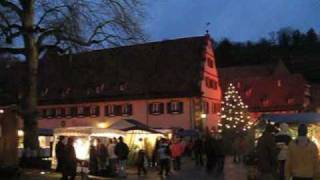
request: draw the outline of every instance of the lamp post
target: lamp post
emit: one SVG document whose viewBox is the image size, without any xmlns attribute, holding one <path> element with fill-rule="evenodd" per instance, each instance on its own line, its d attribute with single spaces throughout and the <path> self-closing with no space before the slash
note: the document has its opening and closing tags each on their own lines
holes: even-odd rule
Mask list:
<svg viewBox="0 0 320 180">
<path fill-rule="evenodd" d="M 200 128 L 199 126 L 200 130 L 202 130 L 204 129 L 204 124 L 206 120 L 207 116 L 207 114 L 203 113 L 199 116 L 201 117 L 200 124 Z"/>
</svg>

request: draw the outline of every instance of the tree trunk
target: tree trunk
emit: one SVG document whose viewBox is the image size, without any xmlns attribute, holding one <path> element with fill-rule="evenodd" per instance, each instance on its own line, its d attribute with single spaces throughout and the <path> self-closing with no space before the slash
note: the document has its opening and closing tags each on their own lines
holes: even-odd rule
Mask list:
<svg viewBox="0 0 320 180">
<path fill-rule="evenodd" d="M 26 108 L 23 115 L 24 121 L 24 147 L 26 151 L 30 151 L 32 156 L 36 156 L 38 151 L 39 145 L 38 137 L 37 108 L 37 85 L 38 63 L 38 57 L 39 59 L 38 49 L 36 43 L 36 38 L 33 33 L 34 11 L 34 0 L 28 0 L 30 1 L 25 1 L 24 8 L 23 25 L 25 33 L 24 38 L 24 42 L 26 49 L 26 58 L 28 70 L 28 85 L 26 95 Z"/>
</svg>

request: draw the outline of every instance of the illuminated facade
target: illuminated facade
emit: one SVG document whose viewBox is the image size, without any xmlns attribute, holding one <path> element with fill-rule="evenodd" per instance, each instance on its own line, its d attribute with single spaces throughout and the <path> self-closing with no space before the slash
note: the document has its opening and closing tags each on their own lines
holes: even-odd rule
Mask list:
<svg viewBox="0 0 320 180">
<path fill-rule="evenodd" d="M 212 127 L 217 126 L 221 100 L 221 91 L 214 54 L 212 41 L 208 34 L 204 36 L 178 39 L 93 51 L 67 56 L 48 55 L 40 64 L 40 86 L 39 95 L 40 99 L 39 114 L 39 127 L 52 129 L 60 127 L 83 126 L 96 126 L 104 122 L 108 123 L 116 120 L 128 118 L 138 120 L 151 127 L 158 128 L 182 128 L 186 129 Z"/>
<path fill-rule="evenodd" d="M 263 113 L 296 113 L 310 110 L 311 106 L 311 98 L 310 87 L 311 87 L 301 74 L 291 74 L 283 62 L 279 61 L 277 64 L 273 64 L 253 66 L 220 68 L 219 71 L 221 86 L 225 89 L 229 83 L 233 83 L 235 87 L 239 92 L 245 104 L 247 104 L 252 117 L 255 119 Z"/>
</svg>

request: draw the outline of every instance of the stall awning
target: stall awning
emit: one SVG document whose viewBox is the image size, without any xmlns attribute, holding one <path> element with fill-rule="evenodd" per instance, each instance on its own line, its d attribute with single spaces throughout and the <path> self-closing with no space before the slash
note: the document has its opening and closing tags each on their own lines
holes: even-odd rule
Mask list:
<svg viewBox="0 0 320 180">
<path fill-rule="evenodd" d="M 112 125 L 108 127 L 112 129 L 117 129 L 125 131 L 136 130 L 141 130 L 146 131 L 152 133 L 162 134 L 162 133 L 156 130 L 151 128 L 144 124 L 136 120 L 132 119 L 123 119 L 118 121 L 117 121 L 112 124 Z"/>
<path fill-rule="evenodd" d="M 276 123 L 295 123 L 299 124 L 303 123 L 307 124 L 314 123 L 320 123 L 320 113 L 297 113 L 295 114 L 265 114 L 261 115 L 259 119 L 268 121 Z"/>
<path fill-rule="evenodd" d="M 125 132 L 124 132 L 120 130 L 107 128 L 103 128 L 85 127 L 68 127 L 66 128 L 58 128 L 54 130 L 54 134 L 57 135 L 66 135 L 83 136 L 100 136 L 116 134 L 119 135 L 125 135 Z"/>
</svg>

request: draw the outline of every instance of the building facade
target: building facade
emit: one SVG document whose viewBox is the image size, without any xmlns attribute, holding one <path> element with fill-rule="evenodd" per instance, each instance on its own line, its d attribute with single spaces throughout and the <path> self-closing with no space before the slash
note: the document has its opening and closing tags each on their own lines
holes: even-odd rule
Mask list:
<svg viewBox="0 0 320 180">
<path fill-rule="evenodd" d="M 76 54 L 68 56 L 48 55 L 40 64 L 39 95 L 39 127 L 52 129 L 60 127 L 83 126 L 96 126 L 102 123 L 107 124 L 120 119 L 134 119 L 155 128 L 182 128 L 186 129 L 214 127 L 218 124 L 218 112 L 220 111 L 221 91 L 214 54 L 212 41 L 208 34 L 204 36 L 179 39 L 106 49 Z"/>
<path fill-rule="evenodd" d="M 236 88 L 239 92 L 245 104 L 247 105 L 253 119 L 254 120 L 264 113 L 297 113 L 311 110 L 311 95 L 310 91 L 311 87 L 301 74 L 291 74 L 283 62 L 280 61 L 276 64 L 272 64 L 252 66 L 221 68 L 219 70 L 221 86 L 225 89 L 229 83 L 233 83 Z"/>
</svg>

